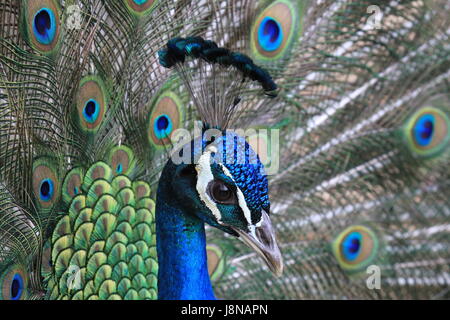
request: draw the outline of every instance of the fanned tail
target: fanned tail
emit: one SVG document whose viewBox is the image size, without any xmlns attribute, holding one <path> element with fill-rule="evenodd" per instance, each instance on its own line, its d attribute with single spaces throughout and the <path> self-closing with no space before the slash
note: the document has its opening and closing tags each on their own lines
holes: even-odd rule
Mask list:
<svg viewBox="0 0 450 320">
<path fill-rule="evenodd" d="M 286 264 L 284 276 L 276 279 L 262 266 L 259 258 L 232 239 L 208 229 L 210 270 L 218 298 L 310 298 L 319 299 L 386 298 L 449 298 L 449 118 L 450 31 L 447 26 L 450 9 L 447 1 L 367 1 L 363 0 L 315 1 L 280 0 L 270 1 L 241 0 L 231 1 L 93 1 L 19 0 L 5 0 L 0 5 L 0 225 L 0 298 L 156 298 L 154 249 L 152 208 L 155 186 L 171 145 L 170 135 L 178 128 L 192 128 L 194 119 L 208 118 L 205 110 L 190 99 L 189 91 L 200 92 L 205 85 L 223 88 L 236 81 L 230 69 L 212 75 L 210 65 L 194 75 L 186 69 L 192 88 L 187 88 L 181 78 L 159 65 L 157 53 L 173 38 L 211 39 L 221 48 L 242 53 L 267 72 L 278 86 L 277 97 L 268 100 L 254 96 L 262 89 L 254 83 L 239 91 L 238 104 L 227 124 L 230 128 L 280 129 L 279 160 L 275 154 L 267 157 L 279 165 L 279 170 L 269 177 L 273 218 Z M 73 287 L 67 277 L 73 265 L 81 272 L 83 288 Z M 277 150 L 270 140 L 257 139 L 264 149 Z M 100 200 L 115 216 L 106 215 L 96 203 Z M 225 99 L 228 103 L 237 101 L 233 93 Z M 133 279 L 123 281 L 131 272 Z"/>
</svg>

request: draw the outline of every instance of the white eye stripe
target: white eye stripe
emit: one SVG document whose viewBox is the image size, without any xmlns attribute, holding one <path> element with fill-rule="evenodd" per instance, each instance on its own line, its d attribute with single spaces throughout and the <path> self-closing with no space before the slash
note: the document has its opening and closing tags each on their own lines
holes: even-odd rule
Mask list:
<svg viewBox="0 0 450 320">
<path fill-rule="evenodd" d="M 210 163 L 211 163 L 212 153 L 217 153 L 217 148 L 214 146 L 209 146 L 200 157 L 198 163 L 195 167 L 198 175 L 197 180 L 196 188 L 200 198 L 211 211 L 219 224 L 223 224 L 221 213 L 217 206 L 216 202 L 212 200 L 207 191 L 209 183 L 215 179 L 212 173 Z M 251 213 L 247 205 L 244 195 L 236 183 L 235 183 L 239 206 L 244 214 L 246 220 L 251 233 L 254 234 L 257 226 L 261 225 L 262 219 L 255 224 L 252 223 Z M 235 182 L 231 173 L 223 164 L 219 163 L 225 175 Z"/>
<path fill-rule="evenodd" d="M 236 187 L 236 192 L 238 199 L 238 203 L 244 214 L 244 216 L 250 229 L 250 231 L 254 232 L 255 226 L 256 225 L 252 224 L 251 213 L 248 207 L 244 196 L 242 192 L 236 183 L 235 183 Z M 221 167 L 226 176 L 228 176 L 234 183 L 235 181 L 234 180 L 230 172 L 223 164 L 219 164 Z M 257 224 L 261 224 L 261 220 L 257 223 Z"/>
<path fill-rule="evenodd" d="M 215 217 L 218 223 L 222 223 L 221 219 L 222 219 L 220 211 L 215 203 L 208 194 L 207 189 L 210 182 L 214 180 L 210 165 L 211 153 L 218 150 L 213 146 L 207 148 L 205 152 L 200 156 L 198 163 L 195 168 L 198 174 L 196 188 L 200 198 L 211 211 Z"/>
</svg>

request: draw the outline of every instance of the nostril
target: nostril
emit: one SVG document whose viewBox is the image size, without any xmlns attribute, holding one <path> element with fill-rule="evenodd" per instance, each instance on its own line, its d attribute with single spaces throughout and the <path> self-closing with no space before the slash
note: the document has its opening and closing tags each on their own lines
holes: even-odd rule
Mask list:
<svg viewBox="0 0 450 320">
<path fill-rule="evenodd" d="M 267 246 L 269 246 L 271 242 L 267 235 L 267 233 L 263 232 L 262 229 L 258 228 L 257 227 L 256 232 L 257 238 L 259 239 L 261 243 Z"/>
</svg>

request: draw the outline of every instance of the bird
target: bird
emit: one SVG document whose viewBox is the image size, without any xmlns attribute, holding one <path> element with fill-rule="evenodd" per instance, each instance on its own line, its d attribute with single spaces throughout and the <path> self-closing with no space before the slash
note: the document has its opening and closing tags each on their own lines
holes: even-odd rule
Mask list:
<svg viewBox="0 0 450 320">
<path fill-rule="evenodd" d="M 4 0 L 0 5 L 0 289 L 0 300 L 98 300 L 323 299 L 450 299 L 450 193 L 449 160 L 450 130 L 450 31 L 448 27 L 450 4 L 442 0 L 373 1 L 363 0 L 211 0 L 197 1 L 175 0 Z"/>
</svg>

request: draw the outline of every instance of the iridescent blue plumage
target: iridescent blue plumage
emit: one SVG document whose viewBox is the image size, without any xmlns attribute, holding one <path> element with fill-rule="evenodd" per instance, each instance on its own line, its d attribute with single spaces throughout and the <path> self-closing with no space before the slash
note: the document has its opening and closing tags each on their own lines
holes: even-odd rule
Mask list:
<svg viewBox="0 0 450 320">
<path fill-rule="evenodd" d="M 269 212 L 270 204 L 268 194 L 268 182 L 264 167 L 258 155 L 250 146 L 245 138 L 231 131 L 222 132 L 222 136 L 216 137 L 212 143 L 208 141 L 202 140 L 202 147 L 200 150 L 198 142 L 194 142 L 194 160 L 195 162 L 208 145 L 221 146 L 218 150 L 218 152 L 213 154 L 213 173 L 224 174 L 223 170 L 219 164 L 223 165 L 231 174 L 233 178 L 232 184 L 235 184 L 243 193 L 248 206 L 251 211 L 257 212 L 263 209 Z"/>
<path fill-rule="evenodd" d="M 264 166 L 261 162 L 258 155 L 250 146 L 244 138 L 232 132 L 229 132 L 221 138 L 217 139 L 215 143 L 223 143 L 223 148 L 224 158 L 223 164 L 229 171 L 233 177 L 236 184 L 243 193 L 247 204 L 252 213 L 260 213 L 262 209 L 269 211 L 270 205 L 268 197 L 268 184 L 267 177 L 264 172 Z M 231 154 L 230 150 L 233 150 Z"/>
</svg>

